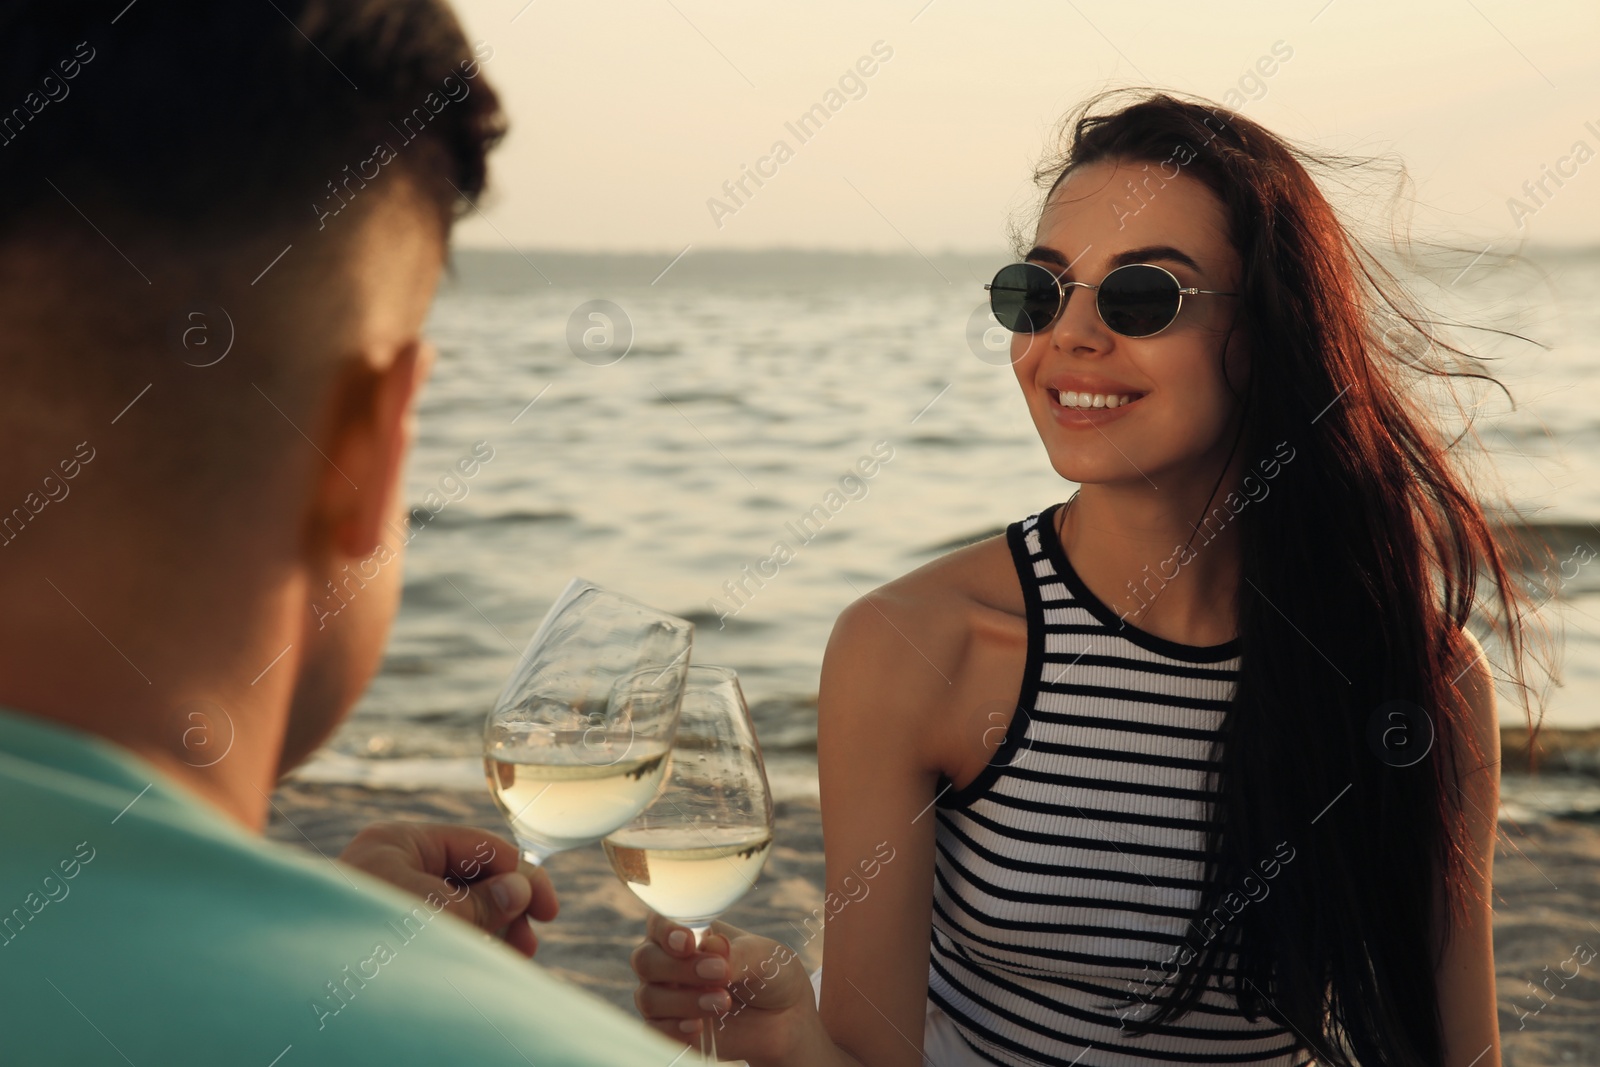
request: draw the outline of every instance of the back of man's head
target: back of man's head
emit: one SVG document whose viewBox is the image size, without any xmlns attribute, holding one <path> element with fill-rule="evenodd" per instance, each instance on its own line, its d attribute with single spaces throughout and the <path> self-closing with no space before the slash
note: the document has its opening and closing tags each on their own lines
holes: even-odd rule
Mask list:
<svg viewBox="0 0 1600 1067">
<path fill-rule="evenodd" d="M 397 167 L 425 179 L 443 218 L 449 218 L 462 193 L 475 196 L 485 181 L 485 149 L 501 132 L 495 101 L 476 78 L 487 46 L 473 53 L 448 7 L 433 0 L 276 0 L 244 4 L 205 0 L 164 0 L 160 3 L 64 3 L 60 0 L 12 0 L 0 13 L 0 146 L 0 217 L 8 227 L 39 212 L 58 216 L 64 190 L 85 213 L 113 212 L 197 238 L 313 220 L 313 209 L 379 142 L 401 142 Z M 424 106 L 432 93 L 437 111 Z"/>
<path fill-rule="evenodd" d="M 207 360 L 197 331 L 181 346 L 191 304 L 221 305 L 216 292 L 236 289 L 270 307 L 276 273 L 301 261 L 335 259 L 371 203 L 403 181 L 414 183 L 445 233 L 456 210 L 484 188 L 486 152 L 503 132 L 497 101 L 480 73 L 487 46 L 470 49 L 449 9 L 437 0 L 279 0 L 257 3 L 192 0 L 77 2 L 18 0 L 0 8 L 0 249 L 62 250 L 66 276 L 51 276 L 37 260 L 23 283 L 33 306 L 45 287 L 69 286 L 73 321 L 92 319 L 123 330 L 117 349 L 51 356 L 49 373 L 75 399 L 129 400 L 121 390 L 150 382 L 152 373 Z M 36 390 L 6 382 L 12 402 Z M 235 322 L 240 334 L 261 326 Z M 68 384 L 66 364 L 81 375 Z M 177 328 L 178 352 L 167 337 Z"/>
<path fill-rule="evenodd" d="M 0 8 L 0 321 L 0 593 L 12 606 L 0 628 L 0 702 L 71 718 L 50 705 L 88 699 L 118 669 L 130 695 L 175 675 L 182 664 L 140 638 L 126 614 L 131 601 L 145 605 L 149 628 L 194 632 L 207 609 L 224 631 L 263 594 L 262 573 L 290 565 L 279 542 L 302 540 L 306 498 L 329 478 L 359 484 L 332 454 L 341 426 L 370 418 L 376 385 L 345 373 L 354 364 L 378 370 L 416 336 L 432 294 L 451 222 L 485 187 L 485 155 L 505 130 L 497 99 L 481 70 L 493 50 L 470 46 L 442 0 L 107 0 L 14 0 Z M 83 684 L 43 679 L 35 640 L 77 643 Z M 304 687 L 316 657 L 290 675 Z"/>
</svg>

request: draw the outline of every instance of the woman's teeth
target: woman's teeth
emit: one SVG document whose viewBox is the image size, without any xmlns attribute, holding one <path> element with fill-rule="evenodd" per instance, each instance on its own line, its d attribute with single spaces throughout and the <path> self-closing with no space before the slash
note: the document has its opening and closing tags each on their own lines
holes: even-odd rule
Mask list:
<svg viewBox="0 0 1600 1067">
<path fill-rule="evenodd" d="M 1082 392 L 1062 391 L 1056 393 L 1061 406 L 1069 408 L 1115 408 L 1132 402 L 1143 394 L 1094 394 Z"/>
</svg>

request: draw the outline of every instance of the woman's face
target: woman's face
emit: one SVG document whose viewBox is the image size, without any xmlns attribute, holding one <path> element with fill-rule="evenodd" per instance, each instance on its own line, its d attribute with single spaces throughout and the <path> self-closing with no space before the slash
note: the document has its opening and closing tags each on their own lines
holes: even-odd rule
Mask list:
<svg viewBox="0 0 1600 1067">
<path fill-rule="evenodd" d="M 1178 318 L 1161 333 L 1140 340 L 1113 333 L 1098 316 L 1095 291 L 1072 287 L 1065 309 L 1045 331 L 1013 335 L 1011 358 L 1032 417 L 1056 471 L 1067 480 L 1082 483 L 1118 483 L 1157 488 L 1218 473 L 1234 439 L 1228 431 L 1248 369 L 1244 323 L 1228 333 L 1241 301 L 1236 297 L 1212 295 L 1184 296 Z M 1098 284 L 1115 267 L 1132 262 L 1156 264 L 1176 275 L 1182 286 L 1237 293 L 1241 272 L 1238 254 L 1228 239 L 1224 206 L 1205 185 L 1169 165 L 1103 162 L 1073 171 L 1056 189 L 1043 212 L 1028 259 L 1067 280 Z M 1121 404 L 1079 412 L 1083 394 L 1123 398 Z"/>
</svg>

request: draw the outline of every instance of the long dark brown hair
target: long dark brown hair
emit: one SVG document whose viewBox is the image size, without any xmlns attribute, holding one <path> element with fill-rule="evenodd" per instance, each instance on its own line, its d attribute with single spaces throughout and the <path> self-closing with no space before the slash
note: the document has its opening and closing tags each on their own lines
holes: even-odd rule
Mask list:
<svg viewBox="0 0 1600 1067">
<path fill-rule="evenodd" d="M 1070 170 L 1098 162 L 1133 163 L 1147 198 L 1177 171 L 1206 185 L 1221 201 L 1243 267 L 1238 319 L 1252 353 L 1236 447 L 1252 463 L 1287 441 L 1295 456 L 1266 495 L 1240 510 L 1239 683 L 1211 759 L 1220 762 L 1204 889 L 1190 921 L 1192 960 L 1157 977 L 1154 1013 L 1123 1025 L 1139 1035 L 1190 1012 L 1213 975 L 1251 1020 L 1265 1016 L 1289 1027 L 1324 1063 L 1437 1067 L 1444 1055 L 1430 929 L 1453 930 L 1465 913 L 1474 858 L 1458 768 L 1485 765 L 1459 682 L 1473 653 L 1461 630 L 1470 622 L 1494 640 L 1512 682 L 1528 695 L 1523 663 L 1530 596 L 1512 577 L 1514 554 L 1539 555 L 1502 523 L 1491 524 L 1451 441 L 1414 393 L 1416 380 L 1473 377 L 1501 386 L 1472 354 L 1454 343 L 1375 254 L 1352 236 L 1309 172 L 1351 162 L 1298 148 L 1235 112 L 1146 90 L 1111 111 L 1120 90 L 1093 98 L 1066 119 L 1063 148 L 1034 174 L 1047 198 Z M 1277 875 L 1259 900 L 1250 889 L 1269 869 Z M 1493 589 L 1474 616 L 1480 580 Z M 1215 489 L 1196 531 L 1214 514 Z M 1433 893 L 1442 878 L 1444 913 Z"/>
</svg>

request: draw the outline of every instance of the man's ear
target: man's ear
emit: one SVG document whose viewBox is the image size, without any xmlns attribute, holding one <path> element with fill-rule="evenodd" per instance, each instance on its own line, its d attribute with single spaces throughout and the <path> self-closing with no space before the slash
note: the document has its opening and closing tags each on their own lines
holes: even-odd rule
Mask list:
<svg viewBox="0 0 1600 1067">
<path fill-rule="evenodd" d="M 345 558 L 362 559 L 372 554 L 384 538 L 384 526 L 402 489 L 400 479 L 413 434 L 415 399 L 434 362 L 435 349 L 418 337 L 400 346 L 383 367 L 361 359 L 351 360 L 339 373 L 334 388 L 328 455 L 331 469 L 326 470 L 319 487 L 319 513 L 325 549 Z"/>
</svg>

